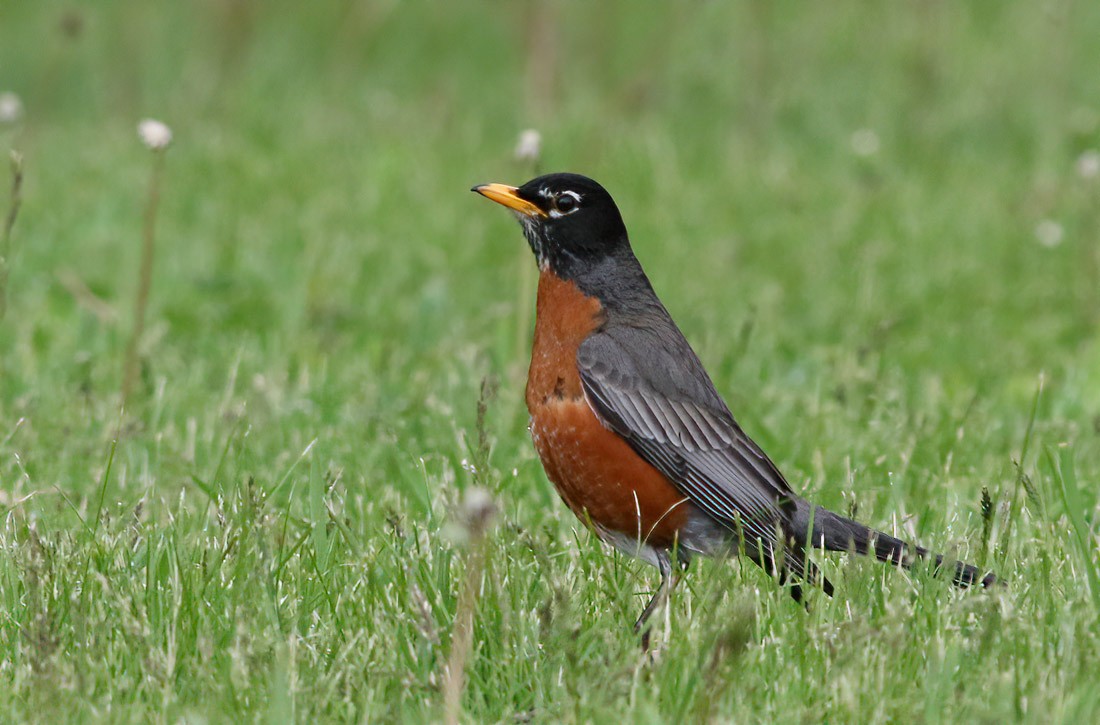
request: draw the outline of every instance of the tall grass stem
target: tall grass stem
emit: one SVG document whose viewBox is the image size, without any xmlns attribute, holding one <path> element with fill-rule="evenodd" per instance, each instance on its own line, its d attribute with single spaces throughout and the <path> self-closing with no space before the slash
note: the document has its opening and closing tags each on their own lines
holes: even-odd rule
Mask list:
<svg viewBox="0 0 1100 725">
<path fill-rule="evenodd" d="M 13 229 L 21 207 L 22 197 L 23 171 L 23 158 L 18 152 L 13 150 L 10 154 L 12 179 L 10 194 L 9 208 L 5 221 L 2 236 L 0 236 L 0 321 L 6 315 Z"/>
<path fill-rule="evenodd" d="M 139 369 L 139 346 L 144 330 L 147 306 L 151 289 L 155 246 L 155 233 L 157 213 L 159 206 L 165 154 L 163 149 L 153 150 L 153 164 L 147 190 L 147 199 L 144 218 L 142 247 L 138 278 L 138 288 L 134 303 L 132 330 L 125 354 L 123 379 L 121 391 L 121 400 L 123 408 L 127 406 Z"/>
</svg>

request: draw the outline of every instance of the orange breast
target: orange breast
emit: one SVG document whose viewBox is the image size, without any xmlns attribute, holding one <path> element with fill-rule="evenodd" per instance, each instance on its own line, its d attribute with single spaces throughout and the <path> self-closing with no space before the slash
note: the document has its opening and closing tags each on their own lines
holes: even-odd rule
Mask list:
<svg viewBox="0 0 1100 725">
<path fill-rule="evenodd" d="M 662 549 L 674 546 L 677 533 L 686 523 L 692 507 L 662 474 L 638 456 L 620 436 L 602 426 L 584 397 L 576 362 L 577 350 L 584 339 L 602 324 L 604 317 L 599 300 L 585 295 L 576 285 L 544 270 L 539 281 L 536 326 L 526 396 L 535 446 L 548 476 L 567 505 L 585 523 Z"/>
</svg>

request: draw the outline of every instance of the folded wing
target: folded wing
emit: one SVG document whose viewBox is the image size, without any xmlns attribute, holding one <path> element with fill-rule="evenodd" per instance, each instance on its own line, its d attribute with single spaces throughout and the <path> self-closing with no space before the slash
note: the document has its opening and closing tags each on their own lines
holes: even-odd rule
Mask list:
<svg viewBox="0 0 1100 725">
<path fill-rule="evenodd" d="M 775 543 L 785 507 L 793 504 L 794 494 L 780 472 L 757 445 L 739 427 L 688 345 L 674 328 L 663 335 L 650 329 L 626 327 L 606 329 L 588 338 L 579 348 L 577 362 L 586 399 L 603 424 L 623 437 L 641 457 L 667 477 L 694 504 L 734 532 L 741 526 L 745 537 Z"/>
</svg>

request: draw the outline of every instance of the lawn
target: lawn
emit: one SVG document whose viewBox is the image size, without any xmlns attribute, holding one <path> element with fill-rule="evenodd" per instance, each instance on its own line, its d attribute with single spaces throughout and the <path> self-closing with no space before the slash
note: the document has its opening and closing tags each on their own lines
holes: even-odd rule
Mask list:
<svg viewBox="0 0 1100 725">
<path fill-rule="evenodd" d="M 9 211 L 7 149 L 22 154 L 22 205 L 9 238 L 0 343 L 0 721 L 437 721 L 446 717 L 447 662 L 466 610 L 474 617 L 460 700 L 462 721 L 1081 722 L 1100 720 L 1100 59 L 1100 7 L 1087 3 L 667 3 L 309 3 L 240 0 L 76 2 L 7 2 L 0 10 L 0 91 L 18 94 L 23 113 L 0 127 L 0 221 Z M 813 501 L 998 572 L 1005 588 L 961 593 L 923 568 L 908 573 L 844 556 L 818 556 L 839 594 L 799 607 L 750 562 L 702 561 L 692 565 L 644 657 L 629 626 L 658 582 L 655 570 L 604 548 L 558 501 L 529 443 L 522 395 L 533 314 L 534 260 L 510 216 L 467 190 L 476 182 L 523 182 L 538 170 L 573 170 L 596 177 L 615 195 L 649 276 L 743 426 Z M 149 303 L 133 394 L 121 410 L 123 366 L 134 318 L 147 196 L 154 164 L 163 162 Z M 174 140 L 159 162 L 135 130 L 146 116 L 168 123 Z M 473 490 L 488 490 L 496 512 L 483 539 L 466 509 Z M 542 132 L 540 159 L 516 159 L 515 142 L 525 127 Z"/>
</svg>

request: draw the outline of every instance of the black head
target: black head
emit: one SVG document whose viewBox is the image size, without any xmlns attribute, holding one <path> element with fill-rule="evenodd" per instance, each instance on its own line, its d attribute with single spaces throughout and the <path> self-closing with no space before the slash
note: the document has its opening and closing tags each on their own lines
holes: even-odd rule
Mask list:
<svg viewBox="0 0 1100 725">
<path fill-rule="evenodd" d="M 488 184 L 475 187 L 472 190 L 511 209 L 522 224 L 525 235 L 542 269 L 550 269 L 564 278 L 575 278 L 610 257 L 629 252 L 627 233 L 621 216 L 610 194 L 594 180 L 578 174 L 556 173 L 538 177 L 517 188 L 501 184 Z"/>
</svg>

